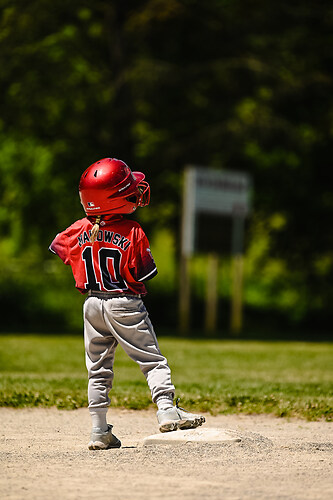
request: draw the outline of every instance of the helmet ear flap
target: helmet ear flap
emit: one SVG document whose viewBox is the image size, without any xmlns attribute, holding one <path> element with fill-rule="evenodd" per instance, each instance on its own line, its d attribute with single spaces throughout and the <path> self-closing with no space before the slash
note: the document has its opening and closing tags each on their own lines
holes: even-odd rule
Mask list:
<svg viewBox="0 0 333 500">
<path fill-rule="evenodd" d="M 147 181 L 142 181 L 137 185 L 137 189 L 135 193 L 130 195 L 126 197 L 126 201 L 135 205 L 135 209 L 137 207 L 143 207 L 148 205 L 150 201 L 150 187 Z"/>
<path fill-rule="evenodd" d="M 138 198 L 139 197 L 135 194 L 133 194 L 131 195 L 127 197 L 126 196 L 126 200 L 130 203 L 137 204 Z"/>
</svg>

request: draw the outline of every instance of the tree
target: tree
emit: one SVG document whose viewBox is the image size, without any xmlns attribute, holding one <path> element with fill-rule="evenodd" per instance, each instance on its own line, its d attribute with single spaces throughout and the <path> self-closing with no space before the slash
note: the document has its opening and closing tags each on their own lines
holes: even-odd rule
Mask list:
<svg viewBox="0 0 333 500">
<path fill-rule="evenodd" d="M 332 155 L 332 54 L 332 5 L 326 1 L 293 2 L 270 0 L 211 0 L 204 2 L 193 0 L 106 1 L 86 2 L 6 1 L 2 0 L 0 51 L 1 159 L 1 191 L 0 230 L 3 236 L 1 247 L 19 257 L 23 248 L 41 252 L 53 235 L 83 213 L 76 195 L 80 174 L 91 163 L 104 156 L 120 157 L 134 167 L 145 171 L 152 186 L 152 210 L 142 215 L 151 228 L 164 225 L 176 231 L 179 224 L 181 173 L 187 163 L 248 171 L 253 175 L 255 188 L 255 218 L 270 235 L 270 254 L 284 261 L 307 307 L 329 312 L 333 291 L 330 279 L 333 272 L 332 234 L 329 225 L 333 210 L 332 173 L 328 160 Z"/>
</svg>

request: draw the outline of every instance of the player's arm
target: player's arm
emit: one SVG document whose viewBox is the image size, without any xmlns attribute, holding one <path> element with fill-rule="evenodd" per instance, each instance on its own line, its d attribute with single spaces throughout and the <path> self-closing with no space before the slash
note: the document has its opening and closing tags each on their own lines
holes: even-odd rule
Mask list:
<svg viewBox="0 0 333 500">
<path fill-rule="evenodd" d="M 143 236 L 136 242 L 135 247 L 135 256 L 132 261 L 130 268 L 131 273 L 135 280 L 139 282 L 144 282 L 150 280 L 156 276 L 158 272 L 154 259 L 152 255 L 147 237 L 143 233 Z"/>
<path fill-rule="evenodd" d="M 69 256 L 68 243 L 68 239 L 66 233 L 66 231 L 62 232 L 57 234 L 57 235 L 52 242 L 49 247 L 49 251 L 54 254 L 59 256 L 63 262 L 67 265 L 71 264 L 70 263 Z"/>
<path fill-rule="evenodd" d="M 149 258 L 144 259 L 143 265 L 141 271 L 143 275 L 143 276 L 137 278 L 137 281 L 142 282 L 144 282 L 150 280 L 156 276 L 158 272 L 158 271 L 149 247 L 145 251 L 149 254 Z"/>
</svg>

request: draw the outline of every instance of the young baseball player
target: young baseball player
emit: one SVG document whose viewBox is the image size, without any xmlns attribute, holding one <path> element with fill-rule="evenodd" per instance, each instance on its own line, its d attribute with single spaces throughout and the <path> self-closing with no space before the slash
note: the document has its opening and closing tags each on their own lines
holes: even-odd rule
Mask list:
<svg viewBox="0 0 333 500">
<path fill-rule="evenodd" d="M 145 233 L 137 222 L 127 219 L 124 215 L 133 213 L 137 207 L 148 206 L 150 199 L 150 188 L 142 172 L 134 172 L 122 161 L 112 158 L 105 158 L 91 165 L 82 175 L 79 186 L 80 199 L 87 217 L 74 222 L 71 226 L 56 236 L 49 249 L 61 258 L 64 263 L 71 266 L 77 290 L 87 295 L 84 305 L 84 334 L 88 380 L 88 399 L 92 425 L 91 438 L 88 446 L 91 450 L 121 447 L 121 442 L 112 432 L 112 425 L 107 423 L 107 412 L 110 401 L 109 396 L 114 376 L 113 367 L 116 348 L 118 343 L 139 366 L 146 379 L 151 392 L 152 400 L 158 406 L 157 417 L 160 431 L 164 432 L 197 427 L 205 421 L 203 416 L 190 413 L 173 404 L 175 390 L 167 360 L 160 351 L 154 330 L 142 299 L 147 294 L 144 282 L 156 276 L 157 270 Z"/>
</svg>

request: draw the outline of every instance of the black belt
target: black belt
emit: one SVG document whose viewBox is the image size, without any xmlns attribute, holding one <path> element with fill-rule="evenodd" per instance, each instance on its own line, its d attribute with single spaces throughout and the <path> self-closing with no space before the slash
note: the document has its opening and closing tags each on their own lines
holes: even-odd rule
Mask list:
<svg viewBox="0 0 333 500">
<path fill-rule="evenodd" d="M 103 299 L 107 299 L 124 297 L 131 298 L 136 298 L 140 299 L 141 298 L 141 294 L 133 294 L 119 293 L 103 291 L 92 290 L 88 290 L 88 297 L 95 297 Z"/>
</svg>

